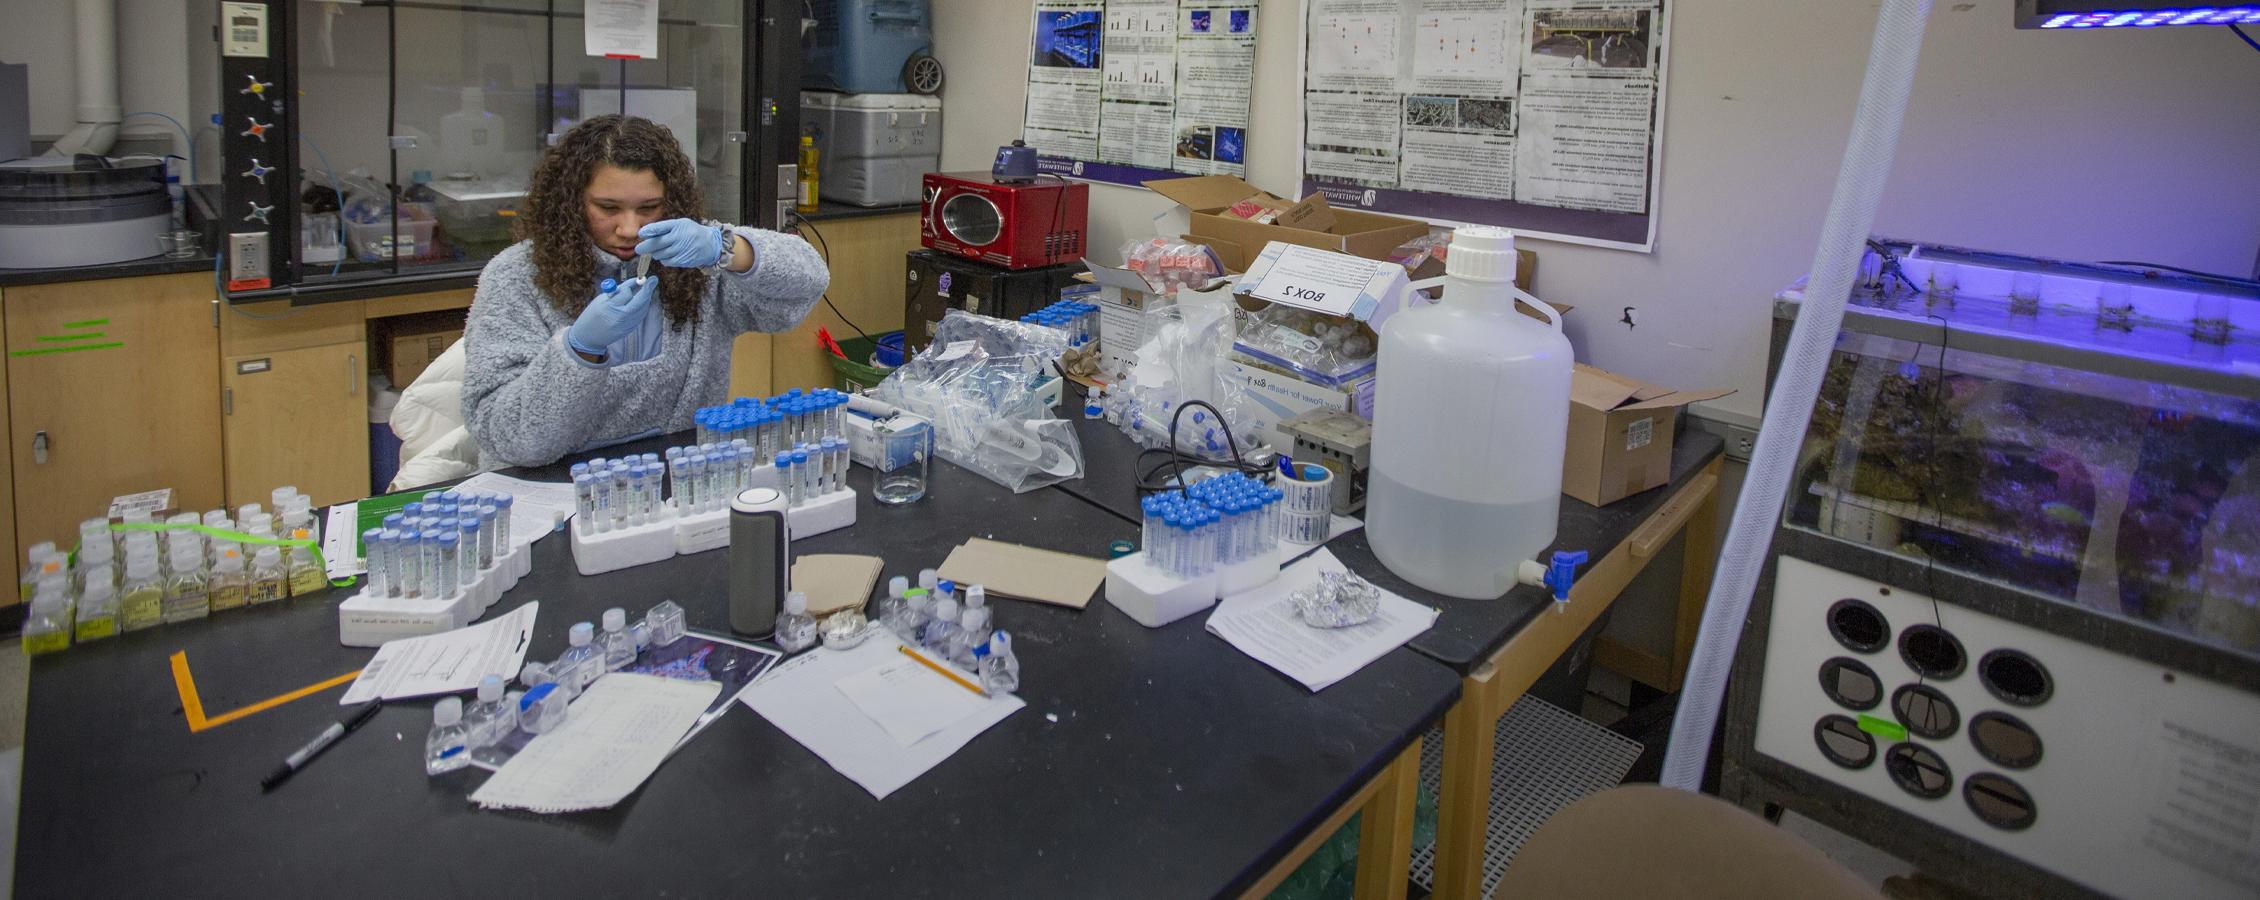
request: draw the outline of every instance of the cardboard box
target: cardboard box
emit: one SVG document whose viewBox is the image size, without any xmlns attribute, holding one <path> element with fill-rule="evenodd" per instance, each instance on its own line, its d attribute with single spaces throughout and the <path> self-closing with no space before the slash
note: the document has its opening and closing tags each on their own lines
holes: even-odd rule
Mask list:
<svg viewBox="0 0 2260 900">
<path fill-rule="evenodd" d="M 1733 393 L 1732 389 L 1679 391 L 1579 363 L 1573 373 L 1566 450 L 1563 467 L 1563 493 L 1591 505 L 1600 506 L 1669 482 L 1676 417 L 1680 408 L 1690 403 L 1719 398 Z"/>
<path fill-rule="evenodd" d="M 1290 205 L 1273 224 L 1262 224 L 1235 216 L 1228 211 L 1233 204 L 1252 197 L 1267 203 L 1277 199 L 1241 179 L 1227 174 L 1144 182 L 1156 192 L 1190 210 L 1190 237 L 1212 247 L 1228 270 L 1242 273 L 1269 241 L 1281 241 L 1373 259 L 1387 259 L 1390 251 L 1409 240 L 1429 233 L 1430 226 L 1424 222 L 1353 210 L 1338 210 L 1326 205 L 1323 198 L 1308 198 Z M 1291 216 L 1301 226 L 1281 224 Z"/>
<path fill-rule="evenodd" d="M 435 360 L 463 336 L 464 313 L 457 311 L 444 311 L 434 314 L 396 317 L 384 320 L 385 342 L 381 345 L 384 353 L 383 368 L 394 389 L 405 389 Z"/>
</svg>

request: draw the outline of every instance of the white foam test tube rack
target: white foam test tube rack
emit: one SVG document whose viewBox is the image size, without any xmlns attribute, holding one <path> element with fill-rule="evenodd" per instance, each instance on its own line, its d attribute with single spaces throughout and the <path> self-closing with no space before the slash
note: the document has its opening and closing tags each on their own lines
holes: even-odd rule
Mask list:
<svg viewBox="0 0 2260 900">
<path fill-rule="evenodd" d="M 383 579 L 363 579 L 363 589 L 339 605 L 340 643 L 345 646 L 376 647 L 395 639 L 436 634 L 460 628 L 476 620 L 531 571 L 532 550 L 529 544 L 508 548 L 496 547 L 490 564 L 478 569 L 475 578 L 459 583 L 455 590 L 440 597 L 418 590 L 419 596 L 392 595 L 391 585 Z M 475 552 L 465 559 L 477 559 Z"/>
<path fill-rule="evenodd" d="M 593 532 L 584 526 L 583 518 L 576 516 L 569 530 L 576 569 L 581 575 L 593 575 L 654 563 L 679 555 L 687 555 L 727 547 L 729 540 L 729 507 L 725 501 L 697 511 L 687 511 L 670 499 L 646 523 Z M 790 536 L 796 540 L 850 526 L 856 521 L 857 493 L 841 478 L 826 481 L 829 491 L 802 497 L 786 514 Z M 753 467 L 740 490 L 765 487 L 785 491 L 774 463 Z"/>
</svg>

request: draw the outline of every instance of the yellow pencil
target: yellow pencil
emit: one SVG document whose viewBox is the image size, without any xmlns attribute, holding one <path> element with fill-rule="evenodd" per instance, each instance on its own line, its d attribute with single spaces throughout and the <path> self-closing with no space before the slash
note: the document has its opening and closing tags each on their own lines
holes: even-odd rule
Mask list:
<svg viewBox="0 0 2260 900">
<path fill-rule="evenodd" d="M 946 665 L 935 661 L 907 645 L 898 645 L 898 651 L 980 696 L 987 697 L 987 692 L 975 683 L 967 679 Z"/>
</svg>

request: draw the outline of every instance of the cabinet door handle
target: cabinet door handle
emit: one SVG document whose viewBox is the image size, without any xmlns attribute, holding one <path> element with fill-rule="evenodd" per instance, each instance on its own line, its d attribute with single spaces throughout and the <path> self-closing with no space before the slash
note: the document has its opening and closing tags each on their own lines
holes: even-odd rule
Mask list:
<svg viewBox="0 0 2260 900">
<path fill-rule="evenodd" d="M 35 465 L 47 463 L 50 440 L 46 431 L 41 430 L 36 432 L 32 445 Z"/>
<path fill-rule="evenodd" d="M 233 395 L 232 387 L 227 388 L 223 388 L 223 415 L 228 416 L 232 416 L 233 410 Z"/>
<path fill-rule="evenodd" d="M 360 383 L 360 376 L 357 355 L 348 355 L 349 396 L 357 396 Z"/>
</svg>

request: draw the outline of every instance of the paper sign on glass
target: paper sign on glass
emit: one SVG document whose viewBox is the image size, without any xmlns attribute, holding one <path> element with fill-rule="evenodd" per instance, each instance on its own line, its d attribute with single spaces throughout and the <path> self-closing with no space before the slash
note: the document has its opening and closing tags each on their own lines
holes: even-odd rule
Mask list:
<svg viewBox="0 0 2260 900">
<path fill-rule="evenodd" d="M 659 49 L 659 0 L 589 0 L 585 8 L 584 31 L 585 54 L 590 56 L 626 59 L 657 59 Z"/>
</svg>

